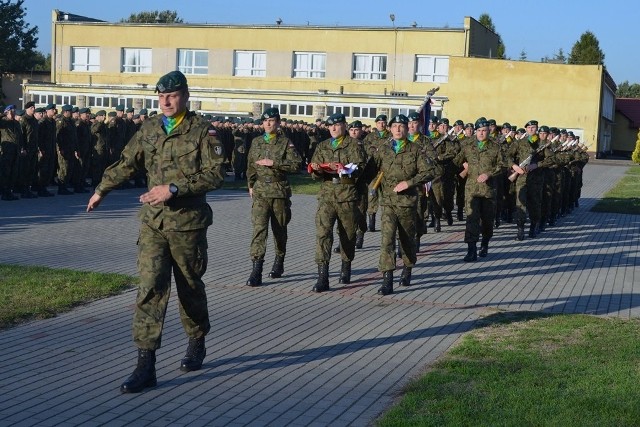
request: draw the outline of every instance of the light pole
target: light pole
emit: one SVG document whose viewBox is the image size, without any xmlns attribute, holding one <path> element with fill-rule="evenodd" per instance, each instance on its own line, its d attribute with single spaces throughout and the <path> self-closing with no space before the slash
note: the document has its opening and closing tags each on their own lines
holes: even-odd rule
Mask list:
<svg viewBox="0 0 640 427">
<path fill-rule="evenodd" d="M 396 70 L 397 60 L 397 28 L 395 25 L 395 16 L 393 13 L 389 15 L 393 27 L 394 33 L 394 55 L 393 68 L 393 72 L 392 91 L 395 91 Z"/>
</svg>

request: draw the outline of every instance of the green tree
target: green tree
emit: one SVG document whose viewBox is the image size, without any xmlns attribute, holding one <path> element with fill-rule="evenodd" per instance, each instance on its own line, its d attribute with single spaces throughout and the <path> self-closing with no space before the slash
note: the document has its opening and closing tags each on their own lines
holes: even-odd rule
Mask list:
<svg viewBox="0 0 640 427">
<path fill-rule="evenodd" d="M 35 52 L 35 58 L 36 62 L 33 68 L 34 71 L 50 71 L 51 69 L 51 54 L 47 54 L 46 58 L 43 53 L 39 52 Z"/>
<path fill-rule="evenodd" d="M 498 43 L 496 55 L 496 58 L 501 59 L 505 59 L 506 48 L 499 33 L 496 30 L 491 18 L 488 13 L 484 13 L 479 17 L 478 22 L 493 32 L 498 36 Z"/>
<path fill-rule="evenodd" d="M 553 60 L 554 62 L 565 63 L 567 62 L 567 59 L 562 48 L 559 48 L 558 52 L 554 54 Z"/>
<path fill-rule="evenodd" d="M 604 60 L 605 56 L 599 46 L 599 42 L 593 33 L 588 31 L 581 35 L 580 39 L 574 44 L 568 59 L 568 64 L 599 65 L 604 65 Z"/>
<path fill-rule="evenodd" d="M 182 23 L 183 21 L 180 17 L 179 19 L 177 12 L 168 10 L 160 11 L 157 10 L 153 11 L 145 11 L 131 14 L 127 19 L 122 18 L 120 22 L 139 23 Z"/>
<path fill-rule="evenodd" d="M 640 98 L 640 84 L 635 83 L 631 85 L 628 81 L 624 81 L 624 82 L 617 86 L 616 96 L 620 98 Z"/>
<path fill-rule="evenodd" d="M 9 72 L 27 71 L 33 69 L 37 62 L 35 49 L 37 44 L 38 39 L 37 35 L 38 31 L 38 27 L 31 27 L 25 22 L 26 8 L 23 7 L 24 0 L 18 0 L 14 2 L 7 0 L 0 0 L 0 41 L 0 73 Z"/>
<path fill-rule="evenodd" d="M 526 61 L 527 59 L 527 54 L 525 50 L 523 48 L 520 54 L 519 60 L 522 61 Z"/>
<path fill-rule="evenodd" d="M 639 130 L 637 135 L 637 139 L 635 149 L 632 154 L 631 158 L 634 163 L 640 164 L 640 130 Z"/>
</svg>

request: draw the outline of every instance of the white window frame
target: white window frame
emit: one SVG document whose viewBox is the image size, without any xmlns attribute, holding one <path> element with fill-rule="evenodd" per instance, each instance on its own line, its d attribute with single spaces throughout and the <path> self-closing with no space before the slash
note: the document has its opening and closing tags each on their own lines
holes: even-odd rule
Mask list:
<svg viewBox="0 0 640 427">
<path fill-rule="evenodd" d="M 122 72 L 129 73 L 148 74 L 152 72 L 152 49 L 148 48 L 122 48 Z"/>
<path fill-rule="evenodd" d="M 352 117 L 359 119 L 372 119 L 377 117 L 377 107 L 369 105 L 353 105 L 351 107 Z"/>
<path fill-rule="evenodd" d="M 90 47 L 78 46 L 71 48 L 71 71 L 76 72 L 100 72 L 100 47 Z"/>
<path fill-rule="evenodd" d="M 386 80 L 387 76 L 388 56 L 385 54 L 362 54 L 358 53 L 353 55 L 352 72 L 352 76 L 354 80 Z"/>
<path fill-rule="evenodd" d="M 208 57 L 209 53 L 208 50 L 198 49 L 178 49 L 177 57 L 178 65 L 178 70 L 187 75 L 208 75 Z M 198 65 L 196 61 L 197 57 L 204 57 L 205 61 L 205 65 Z"/>
<path fill-rule="evenodd" d="M 235 50 L 234 55 L 234 76 L 243 77 L 266 77 L 266 51 Z"/>
<path fill-rule="evenodd" d="M 449 67 L 449 56 L 421 55 L 416 55 L 415 64 L 415 82 L 448 83 Z"/>
<path fill-rule="evenodd" d="M 294 52 L 293 65 L 293 78 L 304 78 L 321 79 L 325 78 L 326 72 L 326 53 L 322 52 Z"/>
</svg>

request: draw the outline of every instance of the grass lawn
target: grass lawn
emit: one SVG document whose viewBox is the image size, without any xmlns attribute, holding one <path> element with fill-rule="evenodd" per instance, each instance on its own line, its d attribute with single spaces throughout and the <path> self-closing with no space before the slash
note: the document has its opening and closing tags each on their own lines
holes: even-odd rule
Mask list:
<svg viewBox="0 0 640 427">
<path fill-rule="evenodd" d="M 400 401 L 377 421 L 378 426 L 602 426 L 637 426 L 640 422 L 640 319 L 626 321 L 615 318 L 603 318 L 584 315 L 566 315 L 548 316 L 532 313 L 499 313 L 488 317 L 482 326 L 468 334 L 422 377 L 412 382 L 406 389 Z"/>
<path fill-rule="evenodd" d="M 67 270 L 59 270 L 42 267 L 31 267 L 4 265 L 0 264 L 0 329 L 14 325 L 22 321 L 52 317 L 79 304 L 117 294 L 136 283 L 137 279 L 125 275 L 96 273 Z"/>
<path fill-rule="evenodd" d="M 605 212 L 629 214 L 640 214 L 640 166 L 636 166 L 629 167 L 624 176 L 616 185 L 616 186 L 605 194 L 602 199 L 597 202 L 591 210 L 595 212 Z"/>
</svg>

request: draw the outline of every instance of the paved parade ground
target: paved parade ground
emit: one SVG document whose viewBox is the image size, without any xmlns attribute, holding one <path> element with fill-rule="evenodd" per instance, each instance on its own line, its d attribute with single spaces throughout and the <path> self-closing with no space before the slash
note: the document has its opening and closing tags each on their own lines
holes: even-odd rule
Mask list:
<svg viewBox="0 0 640 427">
<path fill-rule="evenodd" d="M 504 224 L 495 231 L 488 257 L 473 263 L 462 263 L 466 250 L 463 221 L 424 236 L 411 287 L 395 288 L 396 294 L 384 297 L 376 294 L 382 276 L 377 270 L 381 233 L 366 233 L 363 249 L 356 251 L 351 285 L 338 285 L 340 255 L 333 254 L 330 269 L 332 291 L 320 294 L 311 292 L 318 271 L 314 262 L 316 197 L 294 195 L 284 277 L 274 280 L 264 276 L 264 286 L 255 289 L 244 285 L 251 270 L 248 244 L 251 237 L 250 198 L 246 192 L 220 190 L 207 196 L 214 213 L 214 224 L 209 229 L 209 267 L 205 277 L 212 328 L 207 338 L 207 356 L 202 370 L 185 374 L 178 369 L 188 342 L 178 317 L 175 292 L 171 299 L 164 330 L 163 347 L 157 351 L 158 386 L 138 394 L 120 394 L 119 387 L 134 369 L 137 355 L 130 336 L 135 290 L 82 306 L 51 319 L 30 322 L 0 332 L 0 426 L 147 425 L 361 426 L 370 424 L 398 395 L 404 385 L 476 325 L 477 320 L 496 311 L 534 310 L 549 313 L 580 313 L 627 318 L 640 316 L 640 216 L 589 212 L 596 201 L 621 178 L 627 166 L 595 160 L 585 167 L 581 206 L 536 238 L 515 242 L 515 224 Z M 43 266 L 135 275 L 140 188 L 111 192 L 97 211 L 86 214 L 87 194 L 0 203 L 0 263 Z M 270 240 L 264 269 L 268 272 L 273 258 L 273 246 Z"/>
</svg>

